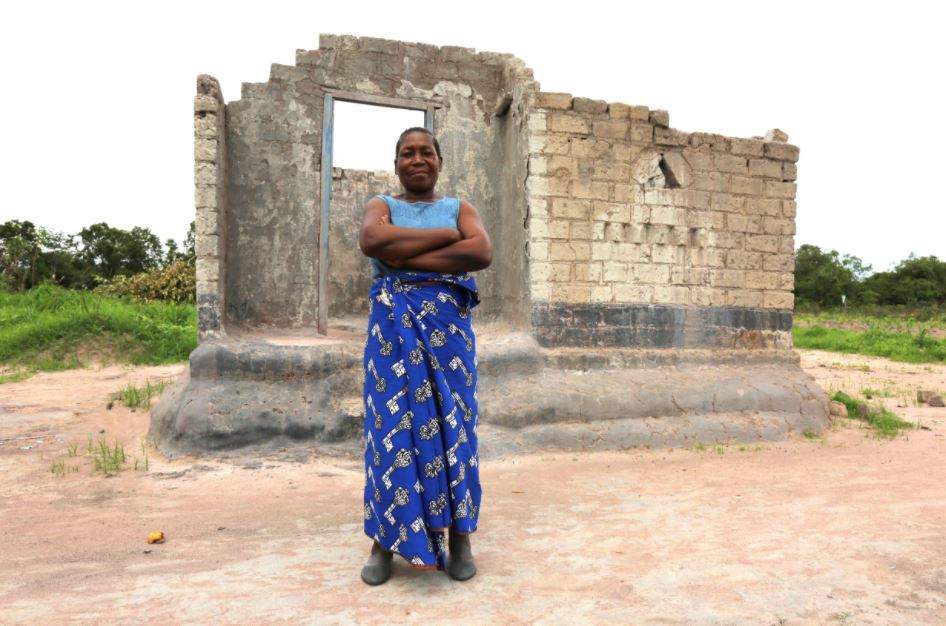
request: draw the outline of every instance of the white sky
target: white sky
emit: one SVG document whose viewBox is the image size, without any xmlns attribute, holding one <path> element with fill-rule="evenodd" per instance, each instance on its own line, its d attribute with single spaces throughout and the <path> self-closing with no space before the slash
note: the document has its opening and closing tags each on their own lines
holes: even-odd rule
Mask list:
<svg viewBox="0 0 946 626">
<path fill-rule="evenodd" d="M 196 74 L 209 72 L 220 80 L 227 100 L 239 99 L 240 83 L 266 81 L 271 63 L 293 64 L 296 48 L 315 49 L 319 33 L 355 34 L 514 53 L 532 67 L 544 90 L 668 109 L 674 128 L 739 136 L 762 135 L 768 128 L 781 127 L 800 148 L 797 245 L 809 243 L 857 255 L 882 270 L 911 253 L 946 256 L 946 213 L 940 184 L 946 160 L 946 103 L 943 95 L 945 14 L 932 3 L 670 2 L 578 3 L 448 2 L 408 5 L 385 2 L 202 2 L 192 3 L 23 2 L 6 4 L 0 24 L 0 221 L 17 218 L 69 233 L 100 220 L 120 227 L 147 226 L 162 238 L 181 239 L 193 215 L 192 170 L 192 102 Z M 358 132 L 372 136 L 379 152 L 365 169 L 390 166 L 393 136 L 405 123 L 379 133 L 361 119 L 339 120 L 340 132 L 353 137 L 355 152 L 372 153 L 358 142 Z M 336 159 L 357 166 L 338 151 Z"/>
</svg>

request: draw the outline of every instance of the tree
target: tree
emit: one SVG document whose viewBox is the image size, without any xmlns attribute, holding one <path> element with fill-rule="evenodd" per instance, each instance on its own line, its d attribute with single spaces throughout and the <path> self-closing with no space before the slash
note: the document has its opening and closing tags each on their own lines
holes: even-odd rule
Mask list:
<svg viewBox="0 0 946 626">
<path fill-rule="evenodd" d="M 78 234 L 81 244 L 80 257 L 94 269 L 95 274 L 104 279 L 110 279 L 119 275 L 127 276 L 154 269 L 160 266 L 164 256 L 160 240 L 147 228 L 135 227 L 128 231 L 110 226 L 103 222 L 82 229 Z"/>
<path fill-rule="evenodd" d="M 859 301 L 861 295 L 860 282 L 871 268 L 860 259 L 850 255 L 841 255 L 836 251 L 824 252 L 817 246 L 806 244 L 797 249 L 795 260 L 795 294 L 798 301 L 814 303 L 823 306 L 836 306 L 842 303 L 842 294 L 854 301 Z"/>
<path fill-rule="evenodd" d="M 940 260 L 935 256 L 916 257 L 911 254 L 908 258 L 900 262 L 892 271 L 876 273 L 864 280 L 863 288 L 879 304 L 899 305 L 946 304 L 946 262 Z"/>
</svg>

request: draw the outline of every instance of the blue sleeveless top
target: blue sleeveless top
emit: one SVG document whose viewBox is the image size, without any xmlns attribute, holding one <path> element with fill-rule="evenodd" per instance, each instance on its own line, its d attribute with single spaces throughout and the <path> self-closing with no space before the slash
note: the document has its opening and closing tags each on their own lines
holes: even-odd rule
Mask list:
<svg viewBox="0 0 946 626">
<path fill-rule="evenodd" d="M 460 202 L 458 198 L 450 197 L 444 197 L 439 200 L 427 202 L 409 202 L 386 195 L 378 195 L 389 207 L 391 224 L 402 227 L 419 228 L 457 228 Z M 376 278 L 397 271 L 388 266 L 380 260 L 368 257 L 372 267 L 372 277 Z"/>
</svg>

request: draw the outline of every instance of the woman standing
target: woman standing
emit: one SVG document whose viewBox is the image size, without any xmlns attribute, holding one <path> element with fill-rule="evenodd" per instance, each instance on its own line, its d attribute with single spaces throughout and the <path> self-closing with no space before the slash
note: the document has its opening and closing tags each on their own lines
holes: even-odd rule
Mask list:
<svg viewBox="0 0 946 626">
<path fill-rule="evenodd" d="M 374 539 L 371 554 L 360 575 L 366 584 L 381 584 L 389 578 L 393 553 L 399 554 L 416 567 L 445 569 L 453 579 L 466 580 L 476 573 L 468 535 L 476 530 L 481 495 L 477 453 L 476 348 L 470 313 L 479 301 L 475 281 L 469 273 L 490 266 L 492 246 L 477 210 L 464 200 L 436 195 L 434 191 L 443 162 L 438 141 L 426 128 L 411 128 L 403 132 L 396 143 L 395 171 L 405 191 L 399 196 L 375 196 L 366 205 L 360 240 L 361 251 L 371 259 L 375 280 L 370 291 L 370 310 L 365 355 L 365 457 L 366 479 L 364 499 L 365 534 Z"/>
</svg>

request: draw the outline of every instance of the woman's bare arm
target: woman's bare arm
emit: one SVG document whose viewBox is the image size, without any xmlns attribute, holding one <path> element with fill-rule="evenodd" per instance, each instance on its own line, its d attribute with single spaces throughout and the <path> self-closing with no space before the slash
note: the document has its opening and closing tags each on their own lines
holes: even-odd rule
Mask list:
<svg viewBox="0 0 946 626">
<path fill-rule="evenodd" d="M 395 262 L 394 267 L 407 269 L 448 273 L 459 273 L 484 269 L 491 264 L 492 246 L 478 211 L 468 203 L 462 200 L 459 211 L 458 225 L 462 240 L 440 248 L 419 254 L 400 262 Z"/>
<path fill-rule="evenodd" d="M 390 212 L 388 206 L 382 199 L 376 197 L 366 202 L 359 244 L 362 252 L 367 256 L 387 261 L 396 261 L 405 259 L 459 242 L 462 236 L 457 229 L 447 228 L 409 228 L 396 226 L 390 223 Z"/>
</svg>

